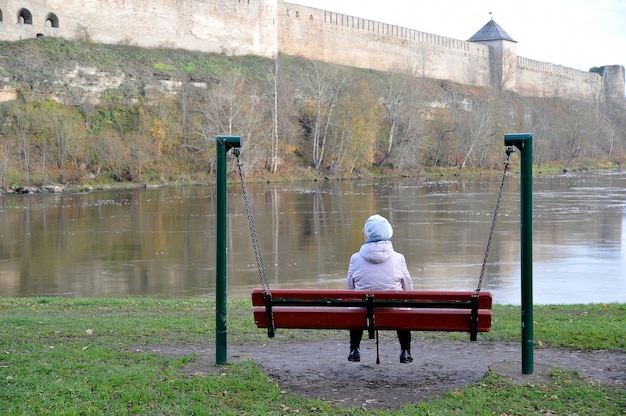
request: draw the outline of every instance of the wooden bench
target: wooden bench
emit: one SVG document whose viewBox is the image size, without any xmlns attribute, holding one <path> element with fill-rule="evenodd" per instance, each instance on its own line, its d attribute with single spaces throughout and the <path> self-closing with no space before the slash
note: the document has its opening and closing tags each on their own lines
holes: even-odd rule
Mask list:
<svg viewBox="0 0 626 416">
<path fill-rule="evenodd" d="M 255 324 L 260 328 L 267 328 L 269 337 L 274 337 L 276 328 L 325 329 L 367 329 L 371 340 L 376 330 L 454 331 L 469 332 L 471 341 L 476 341 L 477 332 L 490 332 L 492 318 L 492 296 L 490 292 L 459 291 L 366 291 L 344 290 L 272 290 L 265 292 L 258 288 L 252 294 Z"/>
</svg>

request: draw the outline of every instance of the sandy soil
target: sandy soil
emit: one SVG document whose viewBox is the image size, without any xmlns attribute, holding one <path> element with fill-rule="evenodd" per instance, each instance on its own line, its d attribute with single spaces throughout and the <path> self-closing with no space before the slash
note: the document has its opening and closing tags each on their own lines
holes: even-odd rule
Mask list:
<svg viewBox="0 0 626 416">
<path fill-rule="evenodd" d="M 535 348 L 533 356 L 533 375 L 522 374 L 521 345 L 489 342 L 414 340 L 412 347 L 413 363 L 399 364 L 399 347 L 394 333 L 381 332 L 380 351 L 380 364 L 376 364 L 376 343 L 372 340 L 364 339 L 361 348 L 361 363 L 348 362 L 348 341 L 339 338 L 323 341 L 292 343 L 269 339 L 263 345 L 228 345 L 228 363 L 248 358 L 259 364 L 274 382 L 293 393 L 352 407 L 375 408 L 393 408 L 439 396 L 450 390 L 460 389 L 476 381 L 490 371 L 516 382 L 540 384 L 547 384 L 550 380 L 549 370 L 554 367 L 575 371 L 587 381 L 626 386 L 626 351 L 581 351 L 566 349 Z M 198 356 L 184 369 L 187 374 L 200 375 L 216 372 L 214 346 L 161 345 L 137 348 L 137 352 L 182 356 L 195 352 Z"/>
</svg>

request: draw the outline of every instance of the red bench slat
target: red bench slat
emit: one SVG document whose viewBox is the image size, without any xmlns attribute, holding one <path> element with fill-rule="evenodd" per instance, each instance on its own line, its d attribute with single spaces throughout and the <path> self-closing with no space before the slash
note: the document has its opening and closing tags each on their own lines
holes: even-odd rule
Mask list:
<svg viewBox="0 0 626 416">
<path fill-rule="evenodd" d="M 375 310 L 375 325 L 377 329 L 384 330 L 446 331 L 454 331 L 469 332 L 471 327 L 471 311 L 467 309 L 419 309 L 381 308 Z M 272 309 L 275 328 L 306 329 L 367 329 L 366 321 L 367 315 L 366 308 L 314 307 L 275 306 Z M 490 332 L 492 316 L 491 310 L 479 309 L 477 332 Z M 265 308 L 254 308 L 255 325 L 259 328 L 267 328 L 267 320 Z"/>
</svg>

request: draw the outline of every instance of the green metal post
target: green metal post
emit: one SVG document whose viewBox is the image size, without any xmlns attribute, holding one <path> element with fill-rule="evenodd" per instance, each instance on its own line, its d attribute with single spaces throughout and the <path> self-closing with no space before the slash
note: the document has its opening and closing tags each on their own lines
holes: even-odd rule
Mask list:
<svg viewBox="0 0 626 416">
<path fill-rule="evenodd" d="M 532 143 L 533 134 L 529 133 L 522 134 L 508 134 L 504 136 L 506 146 L 514 146 L 519 149 L 521 156 L 521 175 L 520 194 L 521 216 L 521 314 L 522 336 L 522 374 L 532 374 L 534 370 L 533 312 L 532 273 L 533 262 L 532 255 Z"/>
<path fill-rule="evenodd" d="M 216 287 L 216 365 L 226 364 L 227 360 L 227 243 L 227 166 L 226 159 L 228 150 L 232 148 L 241 146 L 241 138 L 236 136 L 216 136 L 216 163 L 217 167 L 216 178 Z"/>
</svg>

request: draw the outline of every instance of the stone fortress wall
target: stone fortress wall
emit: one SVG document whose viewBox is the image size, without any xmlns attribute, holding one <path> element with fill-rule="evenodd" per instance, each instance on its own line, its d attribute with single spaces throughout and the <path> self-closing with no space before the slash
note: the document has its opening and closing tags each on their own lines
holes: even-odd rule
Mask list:
<svg viewBox="0 0 626 416">
<path fill-rule="evenodd" d="M 388 24 L 327 11 L 289 4 L 285 4 L 285 8 L 280 12 L 281 29 L 278 34 L 279 38 L 280 52 L 291 55 L 299 55 L 309 58 L 351 66 L 386 71 L 409 71 L 416 75 L 449 80 L 470 85 L 488 85 L 490 77 L 489 46 L 454 39 Z"/>
<path fill-rule="evenodd" d="M 619 65 L 606 66 L 604 75 L 525 58 L 517 55 L 515 42 L 495 41 L 481 43 L 464 41 L 338 13 L 283 2 L 283 9 L 278 9 L 281 29 L 278 34 L 280 52 L 352 66 L 381 70 L 410 70 L 416 75 L 448 80 L 470 85 L 483 86 L 495 86 L 527 96 L 555 96 L 578 99 L 599 99 L 607 91 L 614 97 L 624 97 L 624 68 Z"/>
<path fill-rule="evenodd" d="M 128 44 L 149 48 L 178 48 L 236 55 L 256 55 L 270 57 L 275 55 L 277 48 L 276 1 L 252 0 L 121 0 L 0 0 L 0 40 L 16 40 L 44 36 L 60 37 L 70 39 L 89 39 L 95 43 Z"/>
<path fill-rule="evenodd" d="M 468 85 L 497 87 L 529 96 L 555 96 L 578 99 L 598 99 L 607 94 L 614 98 L 624 98 L 624 67 L 620 65 L 606 66 L 601 75 L 517 56 L 515 42 L 506 41 L 472 42 L 455 39 L 352 16 L 275 0 L 90 0 L 81 2 L 74 0 L 0 0 L 0 40 L 15 40 L 45 36 L 89 40 L 100 43 L 137 45 L 141 47 L 178 48 L 231 55 L 251 55 L 274 57 L 278 52 L 344 65 L 386 71 L 409 71 L 415 75 L 448 80 Z"/>
</svg>

